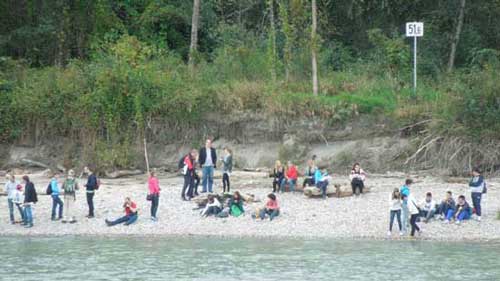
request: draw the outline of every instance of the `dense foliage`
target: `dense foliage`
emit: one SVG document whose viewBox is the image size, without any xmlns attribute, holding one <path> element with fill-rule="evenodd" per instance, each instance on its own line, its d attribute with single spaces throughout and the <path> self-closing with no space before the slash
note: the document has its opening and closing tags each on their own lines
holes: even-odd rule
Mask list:
<svg viewBox="0 0 500 281">
<path fill-rule="evenodd" d="M 453 72 L 446 71 L 460 7 L 457 0 L 379 1 L 341 0 L 337 1 L 318 0 L 319 36 L 315 41 L 319 54 L 320 96 L 311 96 L 311 78 L 310 0 L 202 0 L 198 47 L 194 72 L 187 67 L 190 41 L 192 1 L 180 0 L 51 0 L 8 0 L 0 2 L 0 140 L 11 141 L 34 134 L 38 136 L 64 136 L 79 140 L 92 152 L 107 151 L 102 157 L 111 165 L 126 166 L 134 156 L 128 155 L 128 147 L 144 134 L 148 121 L 155 120 L 192 125 L 197 123 L 208 110 L 227 114 L 237 110 L 249 110 L 285 116 L 320 116 L 333 124 L 354 118 L 360 114 L 384 115 L 408 123 L 433 118 L 433 129 L 451 135 L 469 136 L 474 139 L 498 139 L 500 130 L 500 87 L 496 81 L 500 67 L 500 0 L 467 1 L 463 26 L 460 33 Z M 425 21 L 425 36 L 419 40 L 420 79 L 417 100 L 411 96 L 411 41 L 404 37 L 405 21 Z M 269 18 L 274 18 L 275 31 L 270 30 Z"/>
</svg>

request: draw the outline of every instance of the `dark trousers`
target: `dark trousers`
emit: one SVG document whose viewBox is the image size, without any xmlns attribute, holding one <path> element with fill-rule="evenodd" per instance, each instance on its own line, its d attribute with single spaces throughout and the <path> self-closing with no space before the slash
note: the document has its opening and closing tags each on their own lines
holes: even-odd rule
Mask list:
<svg viewBox="0 0 500 281">
<path fill-rule="evenodd" d="M 59 196 L 60 195 L 52 195 L 52 209 L 51 218 L 52 220 L 56 219 L 56 211 L 59 206 L 58 214 L 58 218 L 61 219 L 63 215 L 63 203 Z"/>
<path fill-rule="evenodd" d="M 364 183 L 362 180 L 355 178 L 354 178 L 351 183 L 351 187 L 352 187 L 353 194 L 357 194 L 356 195 L 361 193 L 361 194 L 363 193 Z M 359 191 L 359 192 L 356 191 L 360 190 Z"/>
<path fill-rule="evenodd" d="M 328 181 L 321 181 L 317 183 L 317 188 L 319 188 L 322 192 L 323 199 L 324 197 L 325 199 L 327 195 L 326 192 L 328 185 Z"/>
<path fill-rule="evenodd" d="M 128 215 L 127 215 L 117 219 L 108 223 L 108 226 L 113 226 L 119 224 L 124 223 L 124 225 L 129 225 L 135 222 L 138 218 L 138 214 L 136 213 Z"/>
<path fill-rule="evenodd" d="M 389 231 L 392 231 L 393 224 L 394 222 L 394 218 L 396 217 L 398 225 L 400 231 L 402 231 L 401 214 L 401 210 L 391 210 L 390 213 L 390 220 Z"/>
<path fill-rule="evenodd" d="M 264 220 L 266 216 L 267 215 L 268 215 L 271 221 L 276 217 L 279 216 L 279 209 L 273 209 L 275 210 L 267 209 L 268 208 L 261 210 L 259 214 L 259 218 L 260 216 L 261 220 Z"/>
<path fill-rule="evenodd" d="M 308 177 L 304 179 L 303 184 L 303 188 L 305 188 L 307 186 L 314 186 L 315 184 L 314 178 L 313 178 Z"/>
<path fill-rule="evenodd" d="M 156 216 L 159 204 L 159 194 L 154 194 L 152 195 L 151 206 L 151 217 L 157 218 L 156 217 Z"/>
<path fill-rule="evenodd" d="M 201 180 L 197 173 L 194 173 L 193 179 L 194 179 L 193 196 L 198 196 L 198 187 L 200 183 Z"/>
<path fill-rule="evenodd" d="M 482 193 L 472 192 L 471 195 L 473 206 L 476 212 L 477 217 L 478 216 L 481 216 L 481 201 Z"/>
<path fill-rule="evenodd" d="M 95 192 L 89 193 L 88 191 L 86 194 L 87 204 L 88 202 L 89 213 L 88 215 L 93 217 L 94 215 L 94 204 L 93 200 Z"/>
<path fill-rule="evenodd" d="M 186 198 L 186 196 L 190 198 L 194 197 L 193 196 L 193 192 L 194 180 L 192 173 L 188 172 L 185 176 L 184 174 L 184 184 L 182 189 L 181 198 Z"/>
<path fill-rule="evenodd" d="M 412 214 L 410 218 L 411 231 L 410 235 L 414 237 L 415 231 L 420 231 L 420 229 L 417 224 L 416 222 L 419 215 L 417 214 Z"/>
<path fill-rule="evenodd" d="M 226 185 L 227 187 L 227 192 L 230 192 L 230 184 L 229 175 L 227 173 L 223 173 L 223 192 L 226 192 Z"/>
<path fill-rule="evenodd" d="M 285 179 L 283 178 L 275 178 L 273 181 L 273 193 L 279 191 L 281 184 L 281 182 Z"/>
</svg>

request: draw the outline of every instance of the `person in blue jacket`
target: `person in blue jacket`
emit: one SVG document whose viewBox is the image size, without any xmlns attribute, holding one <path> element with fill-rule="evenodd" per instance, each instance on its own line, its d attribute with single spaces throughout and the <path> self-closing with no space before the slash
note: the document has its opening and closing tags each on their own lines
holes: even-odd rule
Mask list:
<svg viewBox="0 0 500 281">
<path fill-rule="evenodd" d="M 59 196 L 60 194 L 60 190 L 58 181 L 58 177 L 59 177 L 58 173 L 55 173 L 52 178 L 50 184 L 52 201 L 52 205 L 51 220 L 53 221 L 62 219 L 63 215 L 63 203 Z M 56 212 L 58 207 L 59 207 L 58 214 L 57 218 L 56 216 Z"/>
<path fill-rule="evenodd" d="M 322 191 L 322 195 L 323 199 L 326 199 L 327 195 L 326 192 L 329 182 L 330 177 L 326 169 L 322 169 L 322 171 L 321 172 L 319 168 L 315 170 L 314 176 L 314 180 L 316 184 L 316 187 L 320 189 Z"/>
</svg>

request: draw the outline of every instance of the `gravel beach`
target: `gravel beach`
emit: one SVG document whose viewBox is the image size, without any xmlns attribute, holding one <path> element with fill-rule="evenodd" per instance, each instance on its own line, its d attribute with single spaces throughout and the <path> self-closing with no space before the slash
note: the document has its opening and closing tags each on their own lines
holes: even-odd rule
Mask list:
<svg viewBox="0 0 500 281">
<path fill-rule="evenodd" d="M 110 236 L 133 235 L 146 236 L 193 235 L 231 237 L 274 237 L 358 239 L 388 239 L 387 234 L 389 219 L 389 196 L 393 188 L 401 186 L 405 178 L 404 173 L 397 177 L 390 177 L 386 175 L 372 175 L 366 180 L 371 192 L 358 197 L 334 198 L 323 199 L 307 198 L 301 193 L 277 194 L 281 209 L 281 215 L 274 221 L 252 219 L 251 214 L 258 207 L 263 205 L 267 194 L 272 190 L 271 181 L 265 173 L 243 172 L 234 172 L 232 176 L 232 191 L 237 190 L 243 193 L 253 194 L 262 201 L 245 205 L 246 215 L 236 218 L 201 218 L 194 202 L 183 202 L 180 197 L 183 179 L 179 176 L 171 175 L 159 175 L 162 190 L 158 214 L 159 222 L 151 222 L 149 214 L 150 203 L 145 199 L 147 191 L 146 176 L 115 179 L 102 179 L 102 186 L 95 196 L 96 218 L 86 219 L 87 207 L 84 191 L 80 190 L 77 196 L 74 213 L 79 221 L 75 224 L 63 224 L 59 221 L 54 222 L 50 220 L 51 198 L 43 194 L 49 180 L 41 173 L 34 173 L 30 175 L 39 195 L 39 201 L 34 210 L 34 227 L 29 229 L 9 224 L 7 201 L 5 196 L 0 196 L 0 235 L 52 236 L 57 235 L 83 235 Z M 471 220 L 459 225 L 451 224 L 447 225 L 435 220 L 426 224 L 420 222 L 423 232 L 417 239 L 446 241 L 477 241 L 500 240 L 500 220 L 497 220 L 497 212 L 500 208 L 500 178 L 486 179 L 489 187 L 488 193 L 483 198 L 483 220 L 479 222 Z M 411 176 L 417 182 L 412 186 L 411 191 L 418 201 L 423 199 L 426 192 L 430 191 L 434 194 L 435 200 L 441 200 L 448 189 L 452 190 L 455 198 L 460 194 L 465 194 L 469 203 L 472 204 L 466 181 L 462 184 L 446 183 L 443 179 L 429 176 Z M 139 220 L 131 226 L 120 225 L 113 227 L 106 227 L 104 218 L 116 218 L 123 215 L 122 204 L 125 196 L 130 196 L 139 206 Z M 347 183 L 347 176 L 334 175 L 334 183 Z M 222 188 L 220 178 L 216 178 L 214 190 L 220 192 Z M 399 236 L 394 230 L 392 239 L 407 239 Z M 1 179 L 0 186 L 4 186 L 5 179 Z M 15 210 L 16 220 L 20 216 Z"/>
</svg>

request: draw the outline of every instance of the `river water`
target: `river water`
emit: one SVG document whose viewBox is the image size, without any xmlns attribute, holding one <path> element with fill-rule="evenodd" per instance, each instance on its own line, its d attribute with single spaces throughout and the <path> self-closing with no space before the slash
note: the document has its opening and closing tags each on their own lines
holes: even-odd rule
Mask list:
<svg viewBox="0 0 500 281">
<path fill-rule="evenodd" d="M 75 237 L 39 238 L 0 237 L 0 280 L 185 280 L 216 280 L 220 281 L 239 280 L 378 280 L 500 280 L 500 243 L 451 243 L 420 241 L 365 241 L 269 239 L 183 238 L 150 238 L 146 237 L 96 238 Z"/>
</svg>

